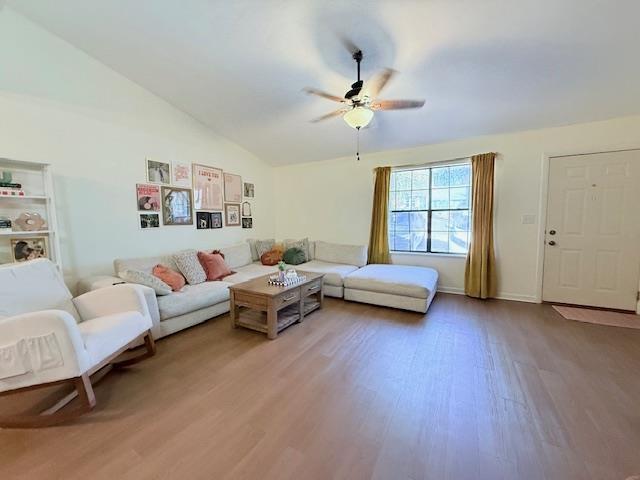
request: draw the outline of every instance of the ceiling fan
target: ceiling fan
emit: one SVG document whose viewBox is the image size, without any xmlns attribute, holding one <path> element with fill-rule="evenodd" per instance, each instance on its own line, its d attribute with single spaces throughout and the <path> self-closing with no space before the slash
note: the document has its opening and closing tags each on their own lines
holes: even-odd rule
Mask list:
<svg viewBox="0 0 640 480">
<path fill-rule="evenodd" d="M 342 104 L 341 108 L 313 120 L 314 123 L 336 117 L 341 116 L 349 126 L 358 130 L 368 125 L 372 119 L 375 111 L 420 108 L 424 105 L 425 100 L 376 100 L 379 94 L 396 73 L 393 69 L 387 68 L 383 70 L 366 83 L 360 77 L 360 65 L 364 55 L 360 49 L 354 48 L 352 56 L 357 65 L 357 81 L 351 85 L 351 89 L 342 97 L 336 96 L 314 88 L 305 88 L 304 91 L 309 94 L 318 96 Z"/>
</svg>

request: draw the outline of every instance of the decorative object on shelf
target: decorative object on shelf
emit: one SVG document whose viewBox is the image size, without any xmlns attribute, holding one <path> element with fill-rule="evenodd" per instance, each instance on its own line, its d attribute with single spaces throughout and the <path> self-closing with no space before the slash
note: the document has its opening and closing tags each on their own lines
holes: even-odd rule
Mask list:
<svg viewBox="0 0 640 480">
<path fill-rule="evenodd" d="M 193 164 L 193 177 L 194 199 L 194 205 L 197 210 L 223 210 L 223 172 L 219 169 L 203 165 Z"/>
<path fill-rule="evenodd" d="M 214 212 L 210 213 L 210 228 L 215 229 L 222 228 L 223 224 L 222 217 L 222 212 Z"/>
<path fill-rule="evenodd" d="M 174 161 L 172 164 L 172 185 L 175 186 L 185 188 L 192 188 L 192 181 L 191 166 L 189 163 L 178 161 Z"/>
<path fill-rule="evenodd" d="M 154 161 L 147 158 L 146 161 L 147 177 L 147 181 L 151 183 L 166 185 L 169 185 L 171 180 L 171 167 L 169 163 L 163 162 Z"/>
<path fill-rule="evenodd" d="M 160 188 L 158 185 L 148 184 L 136 184 L 137 207 L 139 211 L 160 211 L 161 202 L 160 193 Z"/>
<path fill-rule="evenodd" d="M 294 269 L 293 274 L 289 275 L 289 273 L 279 272 L 283 273 L 282 277 L 279 275 L 274 275 L 270 276 L 268 282 L 270 285 L 286 287 L 300 283 L 305 282 L 307 277 L 303 275 L 298 275 Z"/>
<path fill-rule="evenodd" d="M 46 223 L 39 213 L 35 213 L 23 212 L 19 216 L 14 223 L 19 226 L 22 231 L 38 231 L 46 229 Z"/>
<path fill-rule="evenodd" d="M 12 223 L 10 219 L 6 217 L 0 217 L 0 231 L 5 232 L 12 232 Z"/>
<path fill-rule="evenodd" d="M 10 170 L 6 170 L 1 172 L 0 177 L 0 185 L 5 184 L 9 184 L 13 183 L 13 174 Z"/>
<path fill-rule="evenodd" d="M 242 216 L 245 217 L 251 217 L 251 204 L 248 202 L 246 201 L 242 203 Z"/>
<path fill-rule="evenodd" d="M 250 217 L 244 217 L 246 218 L 242 218 L 242 228 L 250 229 L 253 227 L 252 222 L 252 218 Z"/>
<path fill-rule="evenodd" d="M 208 212 L 196 212 L 196 225 L 197 229 L 210 229 L 211 227 L 211 214 Z"/>
<path fill-rule="evenodd" d="M 246 183 L 245 181 L 244 186 L 244 196 L 248 198 L 254 198 L 254 184 L 252 183 Z"/>
<path fill-rule="evenodd" d="M 224 192 L 225 202 L 236 203 L 240 203 L 242 200 L 242 181 L 241 176 L 229 173 L 224 173 Z"/>
<path fill-rule="evenodd" d="M 25 191 L 21 189 L 0 187 L 0 196 L 17 197 L 24 197 L 25 195 Z"/>
<path fill-rule="evenodd" d="M 141 229 L 159 228 L 160 226 L 159 214 L 155 213 L 149 214 L 139 214 L 139 224 Z"/>
<path fill-rule="evenodd" d="M 284 281 L 285 270 L 286 268 L 286 264 L 283 260 L 279 261 L 277 265 L 278 267 L 278 280 L 282 282 L 283 281 Z"/>
<path fill-rule="evenodd" d="M 170 225 L 193 225 L 192 200 L 192 193 L 190 189 L 162 186 L 162 205 L 163 223 L 165 226 Z"/>
<path fill-rule="evenodd" d="M 240 203 L 225 203 L 224 207 L 225 217 L 225 226 L 241 226 Z"/>
<path fill-rule="evenodd" d="M 10 239 L 12 258 L 14 262 L 23 262 L 39 258 L 49 258 L 49 251 L 47 237 L 42 236 L 38 237 L 14 238 Z"/>
</svg>

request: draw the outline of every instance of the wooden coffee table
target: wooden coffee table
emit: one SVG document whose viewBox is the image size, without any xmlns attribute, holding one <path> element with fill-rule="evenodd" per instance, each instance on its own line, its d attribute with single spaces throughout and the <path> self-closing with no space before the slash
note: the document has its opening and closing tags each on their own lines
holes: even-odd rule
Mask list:
<svg viewBox="0 0 640 480">
<path fill-rule="evenodd" d="M 240 326 L 266 333 L 269 339 L 275 339 L 280 331 L 294 323 L 303 321 L 304 317 L 311 312 L 322 307 L 323 299 L 322 287 L 324 274 L 298 271 L 298 275 L 306 277 L 305 281 L 287 287 L 275 286 L 268 283 L 269 275 L 264 276 L 230 286 L 230 313 L 232 328 Z"/>
</svg>

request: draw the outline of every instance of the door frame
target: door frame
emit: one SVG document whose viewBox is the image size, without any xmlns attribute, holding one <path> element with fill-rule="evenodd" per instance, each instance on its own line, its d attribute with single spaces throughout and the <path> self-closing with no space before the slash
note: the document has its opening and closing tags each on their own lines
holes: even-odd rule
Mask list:
<svg viewBox="0 0 640 480">
<path fill-rule="evenodd" d="M 548 152 L 544 152 L 542 156 L 538 213 L 539 222 L 538 225 L 538 236 L 536 268 L 536 293 L 535 298 L 537 303 L 542 303 L 544 272 L 545 240 L 545 233 L 547 218 L 548 191 L 550 163 L 552 159 L 571 156 L 599 154 L 604 153 L 613 153 L 631 151 L 640 151 L 640 143 L 630 143 L 621 145 L 596 148 L 574 149 L 569 149 L 562 151 Z M 640 299 L 636 305 L 636 313 L 640 314 Z M 640 279 L 638 289 L 640 292 Z"/>
</svg>

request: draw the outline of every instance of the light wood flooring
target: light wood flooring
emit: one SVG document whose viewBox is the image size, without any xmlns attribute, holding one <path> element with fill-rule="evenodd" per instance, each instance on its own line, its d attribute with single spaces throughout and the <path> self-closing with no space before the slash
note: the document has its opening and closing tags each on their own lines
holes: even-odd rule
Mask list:
<svg viewBox="0 0 640 480">
<path fill-rule="evenodd" d="M 231 330 L 227 315 L 159 341 L 157 355 L 128 370 L 109 374 L 96 388 L 97 406 L 94 412 L 69 425 L 40 430 L 0 430 L 0 479 L 241 479 L 382 479 L 386 480 L 453 479 L 540 479 L 621 480 L 640 471 L 640 331 L 566 321 L 549 306 L 501 301 L 480 302 L 460 296 L 438 294 L 427 316 L 331 299 L 301 325 L 293 325 L 272 342 L 261 334 L 243 329 Z M 13 408 L 2 398 L 0 408 Z"/>
</svg>

